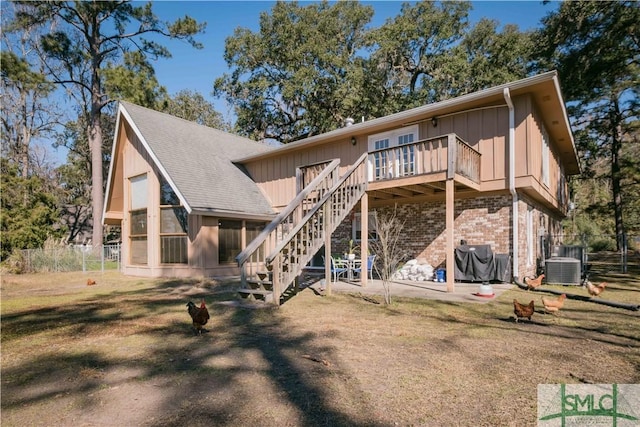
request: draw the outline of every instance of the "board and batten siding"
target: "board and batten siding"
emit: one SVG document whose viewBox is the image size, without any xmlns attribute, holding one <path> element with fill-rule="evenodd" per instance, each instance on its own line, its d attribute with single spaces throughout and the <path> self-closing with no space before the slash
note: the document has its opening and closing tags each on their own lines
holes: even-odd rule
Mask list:
<svg viewBox="0 0 640 427">
<path fill-rule="evenodd" d="M 337 158 L 341 159 L 340 167 L 341 175 L 345 173 L 349 168 L 367 148 L 366 138 L 359 137 L 355 146 L 351 144 L 350 139 L 344 139 L 320 145 L 282 153 L 281 155 L 244 163 L 245 167 L 251 176 L 271 202 L 274 209 L 278 211 L 285 207 L 296 195 L 296 168 L 325 161 L 330 161 Z"/>
<path fill-rule="evenodd" d="M 449 113 L 437 118 L 437 126 L 433 125 L 430 116 L 419 121 L 419 141 L 454 133 L 481 153 L 481 192 L 501 191 L 508 190 L 509 156 L 509 111 L 504 101 L 495 102 L 465 111 Z M 356 135 L 357 145 L 352 145 L 350 139 L 326 142 L 244 163 L 251 177 L 256 181 L 275 209 L 280 210 L 295 197 L 295 176 L 297 167 L 337 158 L 341 158 L 341 170 L 345 171 L 362 153 L 366 152 L 368 135 Z M 561 172 L 560 159 L 553 141 L 549 141 L 550 152 L 549 161 L 549 186 L 542 183 L 542 128 L 533 98 L 527 94 L 513 97 L 515 112 L 515 161 L 516 187 L 531 188 L 541 193 L 547 202 L 558 207 L 562 205 L 562 196 L 566 182 Z M 376 129 L 375 134 L 395 129 Z"/>
</svg>

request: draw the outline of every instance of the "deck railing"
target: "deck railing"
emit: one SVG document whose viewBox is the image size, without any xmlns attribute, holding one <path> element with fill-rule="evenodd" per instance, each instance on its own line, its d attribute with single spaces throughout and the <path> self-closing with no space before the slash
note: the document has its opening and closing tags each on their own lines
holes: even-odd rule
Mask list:
<svg viewBox="0 0 640 427">
<path fill-rule="evenodd" d="M 453 178 L 454 174 L 459 174 L 477 183 L 480 183 L 480 153 L 455 134 L 448 134 L 415 142 L 369 152 L 368 161 L 368 177 L 370 181 L 393 179 L 411 176 L 447 172 L 447 178 Z"/>
</svg>

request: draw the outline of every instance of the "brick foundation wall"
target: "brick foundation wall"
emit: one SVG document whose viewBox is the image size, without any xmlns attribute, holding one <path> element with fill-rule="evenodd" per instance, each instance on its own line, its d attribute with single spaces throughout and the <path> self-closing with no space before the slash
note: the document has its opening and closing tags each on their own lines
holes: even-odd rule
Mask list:
<svg viewBox="0 0 640 427">
<path fill-rule="evenodd" d="M 454 240 L 455 246 L 459 245 L 460 240 L 466 240 L 467 244 L 489 244 L 495 254 L 511 254 L 511 210 L 512 200 L 509 194 L 457 200 L 455 201 L 454 221 L 455 225 Z M 407 259 L 418 258 L 424 259 L 434 267 L 444 267 L 446 258 L 445 203 L 426 202 L 422 203 L 397 205 L 398 217 L 404 221 L 403 236 L 400 249 L 405 253 Z M 542 253 L 538 231 L 542 228 L 548 232 L 558 227 L 560 222 L 538 208 L 531 200 L 521 199 L 518 206 L 519 214 L 519 270 L 520 276 L 535 274 Z M 338 228 L 332 238 L 332 253 L 337 254 L 346 252 L 348 242 L 352 237 L 352 218 L 348 217 Z M 533 239 L 533 264 L 529 263 L 527 253 L 527 211 L 530 206 L 534 206 L 532 213 Z M 378 212 L 391 211 L 393 207 L 377 208 Z"/>
<path fill-rule="evenodd" d="M 510 196 L 492 196 L 479 198 L 459 200 L 455 201 L 455 229 L 454 240 L 457 246 L 462 238 L 469 244 L 490 244 L 495 253 L 508 253 L 510 246 Z M 404 222 L 401 249 L 406 255 L 407 259 L 416 258 L 422 258 L 435 267 L 444 266 L 446 254 L 445 215 L 445 204 L 434 202 L 398 205 L 398 218 Z M 346 248 L 346 244 L 352 235 L 351 219 L 347 218 L 334 233 L 332 247 L 334 253 L 342 253 Z M 377 208 L 379 212 L 390 211 L 394 207 Z"/>
</svg>

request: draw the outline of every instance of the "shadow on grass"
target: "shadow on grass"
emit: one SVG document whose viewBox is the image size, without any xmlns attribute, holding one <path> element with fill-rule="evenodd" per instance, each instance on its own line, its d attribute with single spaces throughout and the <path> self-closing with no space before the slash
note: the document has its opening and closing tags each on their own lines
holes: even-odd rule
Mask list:
<svg viewBox="0 0 640 427">
<path fill-rule="evenodd" d="M 331 404 L 336 398 L 323 384 L 340 372 L 339 366 L 328 367 L 302 358 L 302 354 L 320 354 L 331 359 L 331 349 L 315 347 L 313 335 L 297 333 L 294 326 L 283 321 L 277 309 L 256 310 L 222 304 L 236 296 L 232 285 L 220 287 L 194 286 L 194 282 L 170 280 L 142 290 L 117 290 L 106 295 L 91 295 L 85 300 L 66 305 L 28 309 L 2 316 L 2 342 L 4 354 L 10 353 L 13 345 L 24 345 L 24 339 L 52 340 L 52 346 L 42 345 L 22 362 L 2 370 L 2 410 L 17 410 L 25 406 L 48 402 L 61 396 L 72 399 L 88 411 L 100 406 L 97 395 L 102 391 L 118 388 L 132 381 L 142 381 L 162 385 L 162 398 L 153 421 L 145 424 L 163 426 L 183 426 L 186 419 L 195 419 L 199 425 L 235 425 L 246 416 L 245 411 L 272 413 L 280 407 L 292 408 L 301 425 L 353 426 L 377 426 L 375 421 L 357 421 L 335 409 Z M 188 300 L 206 298 L 212 317 L 206 334 L 194 337 L 185 305 Z M 246 377 L 258 374 L 270 384 L 262 396 L 256 389 L 246 388 Z M 209 398 L 214 392 L 228 390 L 233 397 L 220 400 Z M 260 363 L 247 362 L 238 356 L 249 353 L 259 355 Z M 114 335 L 117 348 L 100 347 Z M 374 408 L 365 408 L 361 419 L 366 420 Z"/>
</svg>

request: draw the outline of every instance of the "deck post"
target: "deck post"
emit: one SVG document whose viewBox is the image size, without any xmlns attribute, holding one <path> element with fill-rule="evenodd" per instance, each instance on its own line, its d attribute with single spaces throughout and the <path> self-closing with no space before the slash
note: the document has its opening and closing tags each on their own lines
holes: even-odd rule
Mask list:
<svg viewBox="0 0 640 427">
<path fill-rule="evenodd" d="M 332 211 L 330 207 L 332 203 L 330 200 L 323 208 L 324 209 L 323 216 L 324 220 L 322 225 L 324 234 L 325 258 L 325 285 L 326 295 L 329 296 L 331 295 L 331 286 L 333 277 L 331 270 L 331 232 L 330 234 L 331 227 L 332 217 L 331 219 Z"/>
<path fill-rule="evenodd" d="M 361 199 L 361 231 L 360 238 L 361 242 L 360 246 L 361 250 L 360 275 L 361 287 L 367 287 L 368 273 L 367 269 L 368 267 L 368 194 L 365 192 Z"/>
<path fill-rule="evenodd" d="M 454 270 L 455 266 L 454 253 L 454 209 L 455 187 L 454 179 L 446 179 L 446 210 L 445 214 L 446 220 L 446 284 L 447 292 L 454 292 Z"/>
</svg>

